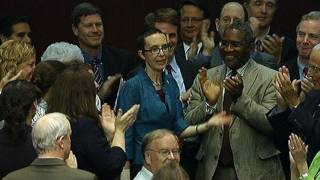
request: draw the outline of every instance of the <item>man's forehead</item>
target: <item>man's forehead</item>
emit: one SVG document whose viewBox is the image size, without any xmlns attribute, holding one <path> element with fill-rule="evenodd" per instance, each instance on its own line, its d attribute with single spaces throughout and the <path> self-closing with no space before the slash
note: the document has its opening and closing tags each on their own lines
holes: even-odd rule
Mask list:
<svg viewBox="0 0 320 180">
<path fill-rule="evenodd" d="M 236 17 L 244 19 L 245 13 L 243 7 L 239 4 L 233 3 L 229 3 L 225 5 L 221 11 L 221 17 L 228 16 L 232 17 Z"/>
<path fill-rule="evenodd" d="M 177 140 L 173 135 L 170 134 L 166 135 L 162 137 L 155 139 L 151 142 L 150 147 L 156 147 L 160 149 L 165 148 L 175 148 L 179 145 L 178 144 Z"/>
<path fill-rule="evenodd" d="M 310 56 L 310 60 L 309 63 L 313 65 L 320 66 L 320 48 L 316 48 L 318 49 L 313 49 Z"/>
<path fill-rule="evenodd" d="M 94 20 L 97 21 L 101 21 L 102 23 L 102 19 L 100 15 L 98 14 L 92 14 L 88 15 L 82 15 L 80 18 L 80 22 L 86 22 Z"/>
<path fill-rule="evenodd" d="M 251 0 L 249 1 L 254 3 L 255 2 L 267 3 L 271 3 L 276 4 L 277 0 Z"/>
<path fill-rule="evenodd" d="M 15 24 L 12 26 L 12 29 L 13 33 L 28 32 L 30 32 L 30 25 L 28 23 L 24 22 L 20 22 Z"/>
</svg>

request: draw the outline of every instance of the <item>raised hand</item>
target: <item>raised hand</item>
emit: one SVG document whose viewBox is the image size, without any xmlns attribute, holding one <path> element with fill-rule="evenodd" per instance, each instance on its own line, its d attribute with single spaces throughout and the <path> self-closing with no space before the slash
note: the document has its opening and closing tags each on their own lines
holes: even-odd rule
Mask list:
<svg viewBox="0 0 320 180">
<path fill-rule="evenodd" d="M 280 93 L 282 97 L 285 101 L 288 107 L 289 106 L 291 108 L 296 107 L 300 102 L 299 97 L 299 93 L 297 88 L 295 87 L 294 86 L 290 80 L 290 78 L 288 75 L 287 70 L 288 72 L 287 68 L 283 67 L 281 68 L 279 68 L 279 73 L 278 71 L 276 81 L 278 85 L 279 86 L 275 86 L 276 90 Z"/>
<path fill-rule="evenodd" d="M 106 99 L 104 98 L 108 97 L 112 90 L 114 86 L 116 81 L 117 81 L 121 78 L 121 74 L 116 74 L 112 76 L 108 76 L 107 80 L 102 84 L 99 90 L 98 94 L 101 99 Z"/>
<path fill-rule="evenodd" d="M 242 94 L 243 89 L 244 87 L 242 79 L 243 78 L 239 75 L 241 74 L 236 74 L 236 75 L 231 77 L 227 77 L 224 81 L 224 86 L 226 90 L 231 96 L 233 101 L 237 100 Z"/>
<path fill-rule="evenodd" d="M 206 55 L 211 55 L 212 52 L 215 46 L 214 37 L 214 32 L 212 31 L 208 32 L 210 25 L 210 20 L 208 19 L 206 19 L 202 21 L 201 32 L 201 39 L 203 46 L 203 53 Z"/>
<path fill-rule="evenodd" d="M 76 157 L 70 149 L 69 156 L 65 161 L 67 166 L 73 168 L 77 169 L 77 161 Z"/>
<path fill-rule="evenodd" d="M 198 76 L 199 81 L 201 86 L 202 92 L 205 96 L 207 101 L 210 105 L 212 105 L 216 104 L 220 94 L 220 91 L 221 87 L 219 83 L 219 77 L 214 77 L 216 78 L 212 81 L 208 80 L 207 75 L 207 71 L 206 69 L 202 67 L 199 71 Z"/>
<path fill-rule="evenodd" d="M 124 132 L 133 124 L 136 119 L 136 117 L 138 113 L 140 106 L 141 105 L 133 105 L 124 115 L 121 109 L 118 110 L 118 111 L 115 123 L 115 131 L 119 131 Z"/>
<path fill-rule="evenodd" d="M 291 163 L 295 163 L 296 167 L 301 175 L 305 173 L 308 172 L 308 168 L 306 160 L 307 151 L 308 147 L 305 144 L 301 139 L 301 138 L 294 134 L 289 135 L 288 146 L 291 154 L 294 161 L 291 160 Z"/>
<path fill-rule="evenodd" d="M 105 104 L 102 105 L 100 120 L 100 123 L 103 129 L 105 134 L 106 134 L 108 140 L 111 140 L 115 131 L 115 123 L 116 117 L 114 113 L 114 112 L 109 105 Z"/>
<path fill-rule="evenodd" d="M 262 45 L 264 49 L 265 52 L 274 56 L 278 61 L 277 63 L 279 64 L 281 60 L 281 56 L 283 44 L 284 37 L 281 37 L 281 38 L 275 34 L 271 35 L 273 36 L 267 35 L 264 39 Z"/>
<path fill-rule="evenodd" d="M 231 123 L 233 116 L 229 113 L 227 113 L 224 111 L 217 114 L 215 114 L 207 121 L 207 125 L 210 127 L 226 125 L 229 125 Z"/>
<path fill-rule="evenodd" d="M 191 42 L 190 47 L 187 53 L 187 60 L 191 60 L 195 58 L 194 57 L 197 55 L 198 49 L 198 47 L 197 36 L 194 36 L 193 39 L 192 44 Z"/>
<path fill-rule="evenodd" d="M 9 82 L 15 80 L 17 80 L 20 76 L 22 72 L 22 70 L 21 70 L 16 74 L 14 74 L 12 70 L 10 71 L 1 79 L 0 84 L 0 89 L 1 91 L 3 87 Z"/>
</svg>

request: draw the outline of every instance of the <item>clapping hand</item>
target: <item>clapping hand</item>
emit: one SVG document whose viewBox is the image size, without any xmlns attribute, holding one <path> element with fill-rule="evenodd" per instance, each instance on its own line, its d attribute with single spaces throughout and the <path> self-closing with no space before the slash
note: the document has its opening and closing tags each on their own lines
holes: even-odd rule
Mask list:
<svg viewBox="0 0 320 180">
<path fill-rule="evenodd" d="M 211 105 L 217 104 L 216 103 L 219 97 L 221 87 L 220 86 L 219 82 L 218 77 L 212 81 L 208 80 L 207 75 L 207 71 L 206 69 L 202 67 L 199 71 L 199 73 L 198 78 L 201 86 L 202 92 L 205 96 L 207 100 L 207 102 Z"/>
<path fill-rule="evenodd" d="M 273 36 L 267 35 L 264 39 L 262 45 L 265 52 L 274 56 L 278 61 L 277 63 L 279 64 L 281 60 L 281 56 L 283 44 L 284 37 L 281 37 L 281 38 L 275 34 L 271 35 Z"/>
<path fill-rule="evenodd" d="M 207 121 L 207 125 L 210 127 L 225 125 L 229 125 L 231 123 L 233 116 L 231 114 L 224 111 L 217 114 L 215 114 Z"/>
<path fill-rule="evenodd" d="M 203 46 L 203 52 L 204 54 L 210 56 L 215 46 L 214 37 L 214 32 L 212 31 L 208 32 L 210 25 L 210 20 L 208 19 L 206 19 L 202 21 L 201 32 L 201 39 Z"/>
<path fill-rule="evenodd" d="M 236 74 L 236 75 L 231 77 L 227 77 L 224 81 L 224 86 L 226 90 L 231 96 L 234 102 L 235 101 L 242 95 L 242 93 L 244 87 L 242 79 L 240 75 L 241 74 Z"/>
<path fill-rule="evenodd" d="M 136 104 L 132 106 L 127 112 L 123 114 L 122 110 L 120 108 L 118 111 L 115 123 L 115 131 L 118 131 L 125 132 L 135 121 L 140 107 L 141 106 Z"/>
<path fill-rule="evenodd" d="M 302 140 L 301 138 L 294 134 L 292 134 L 289 136 L 288 145 L 290 153 L 290 159 L 291 165 L 297 168 L 300 174 L 301 175 L 307 172 L 308 172 L 308 168 L 307 164 L 306 159 L 308 148 Z"/>
</svg>

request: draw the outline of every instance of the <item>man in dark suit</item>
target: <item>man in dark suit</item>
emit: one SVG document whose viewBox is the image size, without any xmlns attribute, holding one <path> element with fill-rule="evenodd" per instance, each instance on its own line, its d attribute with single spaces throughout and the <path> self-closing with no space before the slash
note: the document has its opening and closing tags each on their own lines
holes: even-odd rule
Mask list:
<svg viewBox="0 0 320 180">
<path fill-rule="evenodd" d="M 93 180 L 97 177 L 92 173 L 77 169 L 76 160 L 74 155 L 70 153 L 71 141 L 70 137 L 71 133 L 71 127 L 69 121 L 65 115 L 60 113 L 51 113 L 46 115 L 39 119 L 35 125 L 32 130 L 32 139 L 34 147 L 38 153 L 38 158 L 33 161 L 31 165 L 25 168 L 9 173 L 3 180 L 17 180 L 21 179 L 26 180 L 38 180 L 36 179 L 55 180 L 57 179 L 62 180 Z"/>
<path fill-rule="evenodd" d="M 290 133 L 300 134 L 309 146 L 307 157 L 307 161 L 309 165 L 317 152 L 320 150 L 320 105 L 320 46 L 318 43 L 313 49 L 310 55 L 308 68 L 309 68 L 307 76 L 310 77 L 313 84 L 313 90 L 308 93 L 305 100 L 303 102 L 299 99 L 297 90 L 292 84 L 290 80 L 288 69 L 282 68 L 279 70 L 275 86 L 277 90 L 277 106 L 272 109 L 268 114 L 268 119 L 275 132 L 275 142 L 278 149 L 288 157 L 288 153 L 289 151 L 287 141 Z M 302 91 L 307 91 L 304 86 L 301 86 Z M 289 160 L 287 159 L 287 165 L 289 165 Z"/>
<path fill-rule="evenodd" d="M 277 60 L 278 64 L 285 62 L 296 56 L 297 52 L 293 41 L 287 37 L 281 37 L 271 30 L 270 26 L 274 17 L 277 7 L 277 0 L 246 0 L 244 4 L 248 13 L 249 18 L 254 18 L 257 20 L 258 24 L 255 35 L 256 36 L 255 43 L 255 50 L 265 52 L 269 54 L 274 56 Z"/>
<path fill-rule="evenodd" d="M 113 106 L 116 98 L 117 90 L 117 83 L 121 76 L 124 78 L 126 78 L 128 74 L 134 67 L 135 63 L 132 56 L 126 51 L 121 49 L 114 48 L 108 45 L 103 44 L 104 34 L 104 29 L 103 25 L 102 12 L 96 7 L 89 3 L 81 3 L 74 8 L 71 15 L 72 21 L 72 28 L 73 32 L 78 39 L 79 45 L 84 57 L 85 63 L 90 65 L 94 72 L 95 76 L 95 80 L 100 86 L 98 94 L 102 101 L 106 101 L 109 105 Z"/>
<path fill-rule="evenodd" d="M 301 79 L 301 80 L 306 76 L 307 72 L 307 68 L 311 52 L 313 47 L 319 43 L 320 43 L 320 11 L 313 11 L 308 13 L 303 16 L 302 17 L 297 27 L 296 48 L 297 46 L 298 52 L 298 56 L 291 59 L 283 64 L 285 66 L 289 69 L 290 75 L 291 80 L 296 79 Z"/>
</svg>

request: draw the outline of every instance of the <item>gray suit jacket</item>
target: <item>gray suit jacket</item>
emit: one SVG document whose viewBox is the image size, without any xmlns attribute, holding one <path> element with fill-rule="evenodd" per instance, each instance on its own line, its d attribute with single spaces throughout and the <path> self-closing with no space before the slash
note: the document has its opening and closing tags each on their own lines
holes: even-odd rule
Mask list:
<svg viewBox="0 0 320 180">
<path fill-rule="evenodd" d="M 269 54 L 257 51 L 253 52 L 252 51 L 251 57 L 253 60 L 260 64 L 275 70 L 278 70 L 278 65 L 276 61 L 275 57 Z M 211 68 L 214 67 L 224 64 L 223 59 L 221 56 L 220 52 L 218 47 L 215 47 L 211 55 L 210 66 Z"/>
<path fill-rule="evenodd" d="M 93 180 L 97 179 L 95 175 L 89 172 L 84 171 L 82 170 L 71 168 L 67 166 L 66 166 L 65 162 L 59 159 L 51 158 L 42 158 L 40 159 L 38 158 L 33 161 L 31 165 L 27 167 L 10 173 L 5 177 L 4 176 L 4 180 L 38 180 Z"/>
<path fill-rule="evenodd" d="M 258 64 L 252 60 L 249 60 L 246 70 L 243 76 L 243 81 L 244 87 L 242 95 L 238 98 L 236 102 L 231 105 L 231 111 L 234 116 L 229 132 L 229 137 L 234 159 L 234 165 L 239 180 L 264 179 L 268 180 L 272 179 L 279 180 L 284 179 L 284 175 L 278 155 L 280 152 L 274 148 L 272 139 L 273 131 L 265 115 L 276 103 L 275 91 L 272 85 L 272 82 L 276 72 L 268 68 Z M 200 148 L 196 157 L 200 162 L 197 173 L 197 179 L 202 180 L 211 180 L 217 167 L 223 139 L 223 127 L 216 127 L 211 129 L 202 135 L 202 140 Z M 205 109 L 205 103 L 206 99 L 202 93 L 198 79 L 197 77 L 192 87 L 192 95 L 190 103 L 187 108 L 186 119 L 191 124 L 198 124 L 207 120 Z M 211 79 L 215 76 L 220 76 L 221 85 L 226 73 L 226 66 L 222 65 L 208 70 L 208 78 Z M 222 89 L 217 104 L 216 112 L 222 111 Z"/>
</svg>

